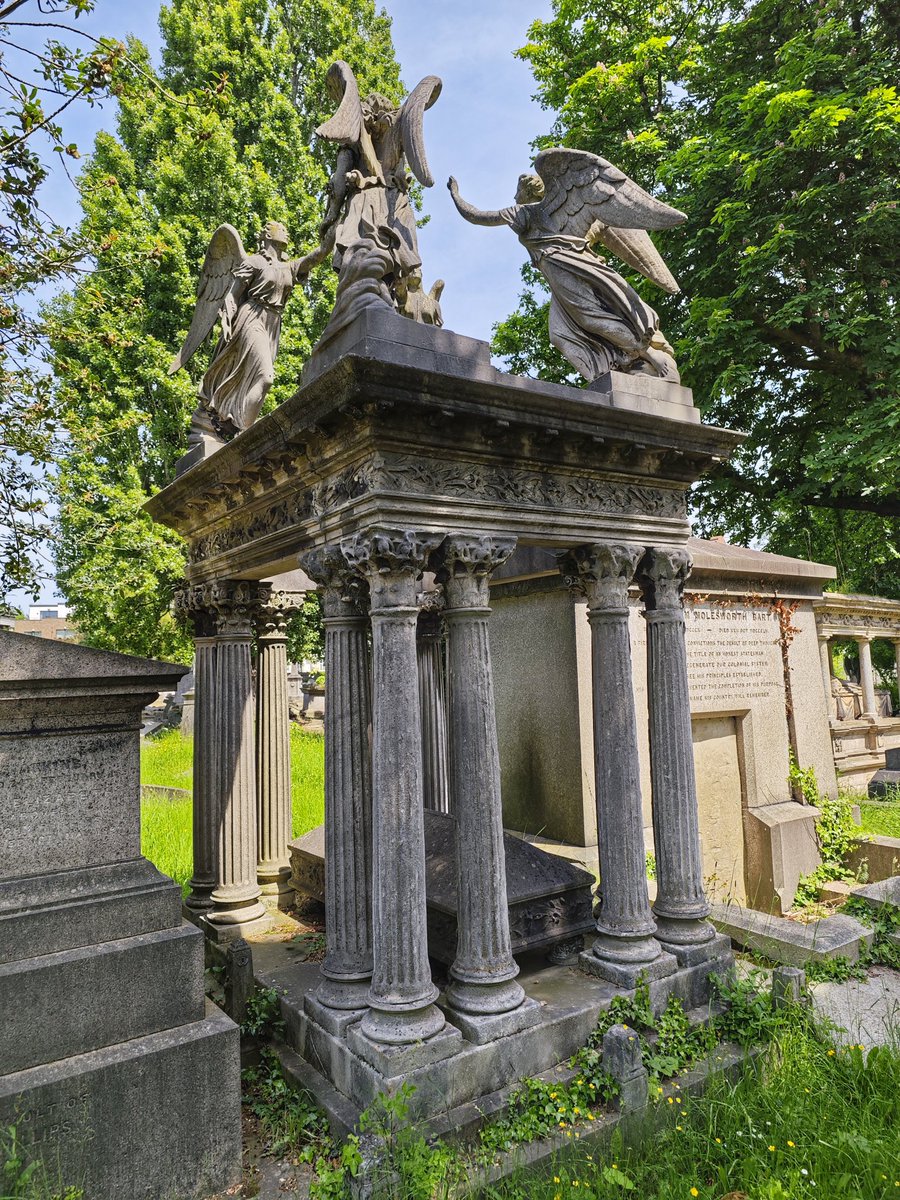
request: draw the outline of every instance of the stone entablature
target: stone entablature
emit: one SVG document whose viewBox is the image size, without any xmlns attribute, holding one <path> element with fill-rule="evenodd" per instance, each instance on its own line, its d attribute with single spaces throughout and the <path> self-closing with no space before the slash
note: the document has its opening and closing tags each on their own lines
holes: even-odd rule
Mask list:
<svg viewBox="0 0 900 1200">
<path fill-rule="evenodd" d="M 826 593 L 814 606 L 820 637 L 852 640 L 858 638 L 884 638 L 895 643 L 900 642 L 900 601 L 855 594 Z"/>
</svg>

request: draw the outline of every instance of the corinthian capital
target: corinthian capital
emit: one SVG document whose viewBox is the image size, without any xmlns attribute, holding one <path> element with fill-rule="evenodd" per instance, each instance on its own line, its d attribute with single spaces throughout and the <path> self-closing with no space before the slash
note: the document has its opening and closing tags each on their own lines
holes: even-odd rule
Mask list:
<svg viewBox="0 0 900 1200">
<path fill-rule="evenodd" d="M 223 637 L 248 637 L 252 636 L 255 621 L 261 606 L 267 603 L 273 590 L 270 584 L 241 580 L 216 581 L 210 588 L 210 606 L 216 616 L 218 636 Z"/>
<path fill-rule="evenodd" d="M 448 608 L 487 607 L 490 575 L 512 554 L 516 544 L 516 538 L 454 534 L 448 536 L 432 556 L 431 563 L 437 579 L 444 587 Z"/>
<path fill-rule="evenodd" d="M 650 547 L 639 565 L 637 580 L 641 588 L 647 611 L 682 608 L 684 587 L 692 568 L 692 561 L 687 551 L 678 548 Z"/>
<path fill-rule="evenodd" d="M 256 611 L 256 626 L 258 636 L 262 638 L 280 639 L 286 637 L 287 624 L 291 616 L 303 606 L 304 593 L 272 589 L 267 599 L 261 599 Z"/>
<path fill-rule="evenodd" d="M 355 564 L 350 561 L 340 545 L 332 543 L 300 555 L 300 565 L 307 575 L 323 589 L 323 606 L 325 617 L 350 617 L 364 615 L 367 607 L 367 583 L 357 572 Z"/>
<path fill-rule="evenodd" d="M 373 609 L 383 606 L 415 608 L 417 595 L 416 582 L 426 567 L 429 556 L 441 542 L 442 535 L 405 530 L 386 530 L 356 536 L 342 541 L 340 547 L 353 569 L 370 584 Z"/>
<path fill-rule="evenodd" d="M 559 568 L 569 589 L 577 596 L 587 597 L 589 609 L 627 608 L 628 588 L 634 577 L 636 567 L 644 552 L 643 548 L 625 544 L 611 544 L 602 543 L 582 546 L 558 555 Z"/>
</svg>

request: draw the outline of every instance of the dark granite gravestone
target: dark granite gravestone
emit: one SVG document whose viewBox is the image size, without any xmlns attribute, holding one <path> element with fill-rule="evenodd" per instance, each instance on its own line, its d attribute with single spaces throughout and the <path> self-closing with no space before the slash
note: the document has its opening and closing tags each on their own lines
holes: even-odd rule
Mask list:
<svg viewBox="0 0 900 1200">
<path fill-rule="evenodd" d="M 504 834 L 504 844 L 512 951 L 515 956 L 530 950 L 547 949 L 553 961 L 563 961 L 581 950 L 584 935 L 595 930 L 592 907 L 593 876 L 569 861 L 546 852 L 511 834 Z M 457 934 L 457 909 L 455 844 L 455 821 L 451 816 L 426 809 L 425 825 L 428 949 L 430 957 L 449 966 L 455 958 Z M 320 826 L 290 843 L 293 887 L 300 894 L 324 902 L 324 826 Z"/>
<path fill-rule="evenodd" d="M 139 734 L 142 708 L 161 691 L 173 689 L 185 667 L 6 633 L 0 645 L 0 1129 L 12 1126 L 27 1157 L 45 1162 L 52 1179 L 84 1190 L 85 1200 L 191 1200 L 240 1180 L 240 1095 L 238 1031 L 234 1023 L 204 998 L 202 933 L 181 919 L 181 890 L 140 855 Z"/>
<path fill-rule="evenodd" d="M 881 798 L 893 794 L 900 786 L 900 747 L 890 748 L 885 751 L 885 768 L 879 770 L 872 777 L 868 785 L 868 795 L 873 798 Z"/>
</svg>

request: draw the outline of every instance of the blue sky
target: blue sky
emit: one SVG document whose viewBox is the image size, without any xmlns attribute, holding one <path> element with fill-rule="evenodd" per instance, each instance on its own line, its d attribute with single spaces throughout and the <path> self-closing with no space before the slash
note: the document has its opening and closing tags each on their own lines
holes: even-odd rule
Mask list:
<svg viewBox="0 0 900 1200">
<path fill-rule="evenodd" d="M 549 129 L 553 117 L 532 101 L 533 81 L 527 64 L 513 57 L 513 51 L 525 42 L 530 21 L 551 16 L 550 0 L 385 0 L 384 5 L 392 19 L 394 41 L 405 84 L 410 88 L 425 74 L 438 74 L 444 82 L 443 94 L 426 116 L 426 147 L 436 186 L 424 198 L 430 221 L 419 233 L 426 287 L 439 277 L 446 283 L 442 304 L 446 328 L 489 341 L 492 325 L 514 310 L 521 286 L 520 269 L 526 255 L 509 230 L 476 228 L 464 222 L 455 211 L 445 185 L 450 174 L 458 178 L 463 195 L 481 208 L 499 208 L 512 202 L 517 176 L 531 165 L 530 140 Z M 88 33 L 122 38 L 132 34 L 147 43 L 156 59 L 159 55 L 158 0 L 98 0 L 94 13 L 76 23 Z M 65 116 L 65 133 L 87 154 L 99 129 L 115 129 L 115 104 L 111 100 L 93 107 L 73 106 Z M 59 169 L 44 188 L 44 207 L 62 223 L 73 224 L 79 220 L 77 193 Z M 43 589 L 41 600 L 53 599 L 55 594 L 52 582 Z M 43 36 L 36 30 L 31 44 L 38 48 Z M 28 604 L 25 596 L 13 596 L 13 603 Z"/>
</svg>

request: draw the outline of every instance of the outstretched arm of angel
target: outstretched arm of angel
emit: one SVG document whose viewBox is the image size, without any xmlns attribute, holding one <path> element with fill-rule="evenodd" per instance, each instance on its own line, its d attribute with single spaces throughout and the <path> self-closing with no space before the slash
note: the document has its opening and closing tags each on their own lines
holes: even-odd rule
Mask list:
<svg viewBox="0 0 900 1200">
<path fill-rule="evenodd" d="M 496 226 L 511 225 L 516 209 L 492 210 L 480 210 L 470 204 L 461 197 L 456 179 L 452 177 L 448 180 L 448 188 L 458 212 L 470 223 L 483 226 Z"/>
<path fill-rule="evenodd" d="M 238 231 L 228 223 L 219 226 L 212 236 L 200 274 L 197 290 L 197 300 L 190 327 L 183 346 L 170 365 L 168 374 L 172 375 L 187 363 L 212 330 L 217 319 L 221 319 L 223 337 L 227 340 L 231 335 L 232 324 L 246 286 L 248 259 Z"/>
</svg>

